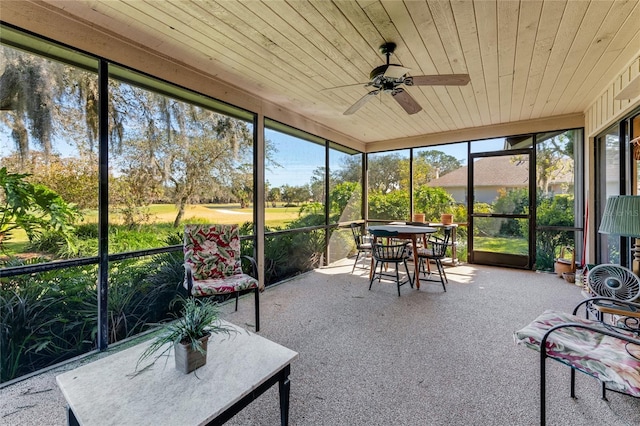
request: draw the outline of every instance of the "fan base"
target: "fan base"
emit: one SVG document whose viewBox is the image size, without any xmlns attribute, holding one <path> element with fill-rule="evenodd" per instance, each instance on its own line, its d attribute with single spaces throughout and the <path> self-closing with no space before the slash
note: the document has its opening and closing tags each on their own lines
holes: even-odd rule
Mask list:
<svg viewBox="0 0 640 426">
<path fill-rule="evenodd" d="M 383 44 L 379 47 L 379 51 L 384 55 L 389 55 L 389 56 L 393 54 L 397 46 L 396 43 L 390 42 L 388 42 Z"/>
</svg>

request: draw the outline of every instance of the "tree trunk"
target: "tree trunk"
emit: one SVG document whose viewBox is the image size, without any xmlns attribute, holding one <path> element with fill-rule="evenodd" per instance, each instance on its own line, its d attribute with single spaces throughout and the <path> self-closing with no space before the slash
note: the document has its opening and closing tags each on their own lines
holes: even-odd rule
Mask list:
<svg viewBox="0 0 640 426">
<path fill-rule="evenodd" d="M 178 206 L 178 212 L 173 224 L 173 228 L 178 228 L 184 216 L 185 209 L 186 203 L 186 199 L 181 199 Z"/>
</svg>

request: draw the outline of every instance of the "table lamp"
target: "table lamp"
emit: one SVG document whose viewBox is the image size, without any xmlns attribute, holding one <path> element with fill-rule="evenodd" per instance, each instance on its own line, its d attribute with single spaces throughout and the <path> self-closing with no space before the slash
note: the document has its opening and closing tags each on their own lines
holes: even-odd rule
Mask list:
<svg viewBox="0 0 640 426">
<path fill-rule="evenodd" d="M 608 234 L 616 236 L 623 236 L 635 238 L 635 244 L 632 249 L 633 264 L 632 266 L 633 272 L 640 277 L 640 196 L 627 196 L 613 196 L 608 198 L 606 204 L 599 230 L 599 233 Z"/>
</svg>

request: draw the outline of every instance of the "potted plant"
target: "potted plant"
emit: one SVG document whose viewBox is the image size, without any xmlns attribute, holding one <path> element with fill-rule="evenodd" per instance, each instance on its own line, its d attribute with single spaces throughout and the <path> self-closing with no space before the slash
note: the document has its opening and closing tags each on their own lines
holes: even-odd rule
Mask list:
<svg viewBox="0 0 640 426">
<path fill-rule="evenodd" d="M 147 349 L 143 352 L 138 361 L 138 365 L 153 354 L 164 348 L 155 358 L 154 362 L 173 347 L 175 352 L 175 367 L 186 374 L 206 364 L 207 345 L 209 337 L 213 334 L 225 333 L 229 334 L 232 329 L 221 325 L 218 317 L 219 313 L 217 303 L 209 299 L 188 298 L 183 300 L 183 308 L 180 316 L 174 321 L 163 324 L 163 329 Z"/>
</svg>

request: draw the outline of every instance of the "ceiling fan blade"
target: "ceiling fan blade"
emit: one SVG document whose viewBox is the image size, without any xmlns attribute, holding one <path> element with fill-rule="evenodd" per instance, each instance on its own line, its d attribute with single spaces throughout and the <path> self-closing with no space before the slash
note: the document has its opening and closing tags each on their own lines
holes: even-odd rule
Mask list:
<svg viewBox="0 0 640 426">
<path fill-rule="evenodd" d="M 410 70 L 411 69 L 398 65 L 388 65 L 387 68 L 384 73 L 384 76 L 390 78 L 399 79 L 405 76 Z"/>
<path fill-rule="evenodd" d="M 470 78 L 468 74 L 444 74 L 440 75 L 426 75 L 409 77 L 405 78 L 404 84 L 411 86 L 438 85 L 451 85 L 464 86 L 470 82 Z"/>
<path fill-rule="evenodd" d="M 367 87 L 371 85 L 371 82 L 368 82 L 364 83 L 358 83 L 331 87 L 318 90 L 321 92 L 330 90 L 339 89 L 345 88 L 358 86 Z"/>
<path fill-rule="evenodd" d="M 408 92 L 401 88 L 397 88 L 392 94 L 393 97 L 408 114 L 414 114 L 422 110 L 422 108 Z"/>
<path fill-rule="evenodd" d="M 374 90 L 366 94 L 350 107 L 342 114 L 344 115 L 349 115 L 353 114 L 368 102 L 369 100 L 380 92 L 379 90 Z"/>
</svg>

